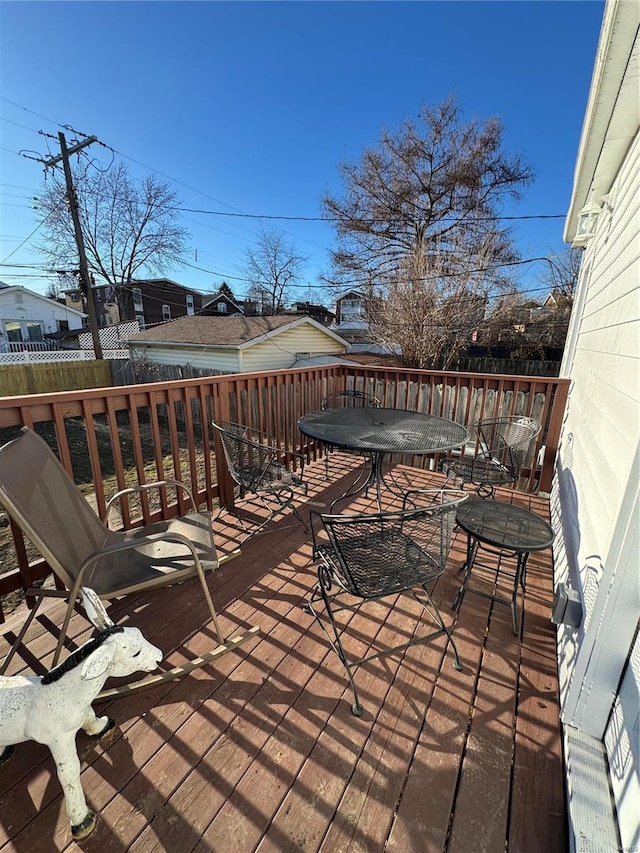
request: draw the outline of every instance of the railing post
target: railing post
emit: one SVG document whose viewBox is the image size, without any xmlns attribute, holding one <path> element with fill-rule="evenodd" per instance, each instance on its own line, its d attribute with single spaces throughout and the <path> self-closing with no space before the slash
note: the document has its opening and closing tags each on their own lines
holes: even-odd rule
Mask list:
<svg viewBox="0 0 640 853">
<path fill-rule="evenodd" d="M 219 505 L 229 508 L 234 507 L 235 484 L 229 473 L 221 440 L 218 432 L 214 428 L 214 451 L 216 478 L 219 490 Z M 212 399 L 214 420 L 225 421 L 230 421 L 229 390 L 229 384 L 226 380 L 216 384 Z"/>
<path fill-rule="evenodd" d="M 554 471 L 554 464 L 558 448 L 559 442 L 569 390 L 569 382 L 556 384 L 549 427 L 540 479 L 539 491 L 549 493 L 551 489 Z"/>
</svg>

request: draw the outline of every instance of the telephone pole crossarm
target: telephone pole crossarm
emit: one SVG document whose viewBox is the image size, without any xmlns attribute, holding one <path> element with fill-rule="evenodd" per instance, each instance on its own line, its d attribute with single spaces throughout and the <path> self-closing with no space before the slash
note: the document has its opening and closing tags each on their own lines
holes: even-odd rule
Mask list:
<svg viewBox="0 0 640 853">
<path fill-rule="evenodd" d="M 97 136 L 91 136 L 71 147 L 66 149 L 67 157 L 98 141 Z M 42 161 L 46 168 L 54 167 L 59 162 L 64 160 L 64 154 L 59 155 Z M 64 134 L 59 133 L 59 137 L 64 138 Z M 66 138 L 65 140 L 65 146 L 66 144 Z"/>
</svg>

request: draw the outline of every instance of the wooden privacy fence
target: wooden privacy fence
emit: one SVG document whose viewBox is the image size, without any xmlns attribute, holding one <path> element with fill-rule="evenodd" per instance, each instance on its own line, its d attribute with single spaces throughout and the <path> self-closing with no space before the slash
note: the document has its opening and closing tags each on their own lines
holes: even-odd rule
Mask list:
<svg viewBox="0 0 640 853">
<path fill-rule="evenodd" d="M 103 360 L 87 360 L 75 362 L 49 362 L 38 364 L 0 364 L 0 397 L 111 386 L 112 381 L 109 363 Z"/>
<path fill-rule="evenodd" d="M 138 385 L 0 398 L 0 444 L 16 436 L 23 425 L 34 429 L 45 438 L 103 518 L 109 495 L 129 485 L 170 478 L 188 483 L 199 505 L 233 504 L 234 491 L 217 438 L 210 428 L 211 420 L 240 421 L 274 435 L 283 450 L 302 450 L 310 458 L 318 458 L 324 449 L 298 432 L 297 421 L 303 414 L 318 409 L 323 397 L 349 387 L 364 390 L 380 398 L 386 406 L 431 413 L 469 425 L 481 417 L 515 414 L 537 417 L 545 426 L 531 455 L 534 461 L 542 444 L 546 448 L 541 469 L 531 464 L 525 488 L 548 491 L 569 382 L 564 380 L 329 365 L 316 368 L 206 377 Z M 0 596 L 24 589 L 48 574 L 48 568 L 14 526 L 0 525 L 0 559 L 5 572 L 0 575 Z M 188 510 L 182 490 L 177 496 L 162 489 L 156 502 L 145 493 L 138 504 L 121 501 L 121 522 L 125 528 L 174 516 Z M 417 457 L 410 461 L 419 465 L 434 465 L 434 461 Z"/>
</svg>

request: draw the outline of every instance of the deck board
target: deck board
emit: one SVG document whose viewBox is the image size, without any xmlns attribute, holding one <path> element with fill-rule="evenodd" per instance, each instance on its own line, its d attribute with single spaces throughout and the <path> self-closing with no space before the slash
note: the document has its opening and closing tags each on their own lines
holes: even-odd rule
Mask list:
<svg viewBox="0 0 640 853">
<path fill-rule="evenodd" d="M 455 637 L 464 669 L 457 673 L 443 634 L 361 667 L 355 675 L 365 712 L 359 719 L 350 714 L 351 692 L 341 666 L 312 617 L 301 609 L 315 580 L 309 537 L 288 512 L 267 533 L 253 539 L 238 557 L 224 565 L 209 582 L 225 633 L 260 625 L 261 633 L 247 644 L 181 680 L 100 705 L 97 711 L 115 716 L 119 725 L 109 743 L 100 744 L 80 732 L 78 742 L 85 796 L 100 815 L 96 832 L 81 845 L 86 851 L 200 851 L 282 853 L 297 851 L 391 851 L 560 851 L 564 849 L 564 805 L 554 630 L 549 621 L 551 594 L 551 551 L 532 555 L 529 565 L 522 642 L 512 634 L 509 608 L 469 594 L 456 614 L 450 607 L 460 583 L 466 543 L 458 531 L 447 570 L 432 593 Z M 59 786 L 47 748 L 27 742 L 0 771 L 0 851 L 75 851 Z M 214 638 L 196 582 L 112 602 L 108 611 L 119 624 L 137 624 L 173 664 L 213 647 Z M 419 623 L 416 604 L 403 595 L 393 609 L 378 602 L 347 617 L 353 648 L 394 644 L 418 631 L 430 633 L 430 620 Z M 328 486 L 322 460 L 306 466 L 311 485 L 307 507 L 320 509 L 345 488 L 358 459 L 335 452 Z M 45 629 L 61 624 L 62 602 L 48 602 L 30 631 L 27 657 L 14 660 L 12 671 L 27 671 L 33 662 L 49 663 L 56 640 Z M 245 534 L 233 518 L 224 514 L 213 525 L 220 551 L 232 551 Z M 549 517 L 545 499 L 504 490 L 497 499 L 511 500 Z M 398 478 L 416 485 L 441 482 L 438 476 L 399 467 Z M 84 642 L 92 633 L 81 616 L 72 617 L 70 646 Z M 247 525 L 263 512 L 259 505 L 245 502 Z M 3 627 L 14 631 L 24 615 L 18 613 Z M 352 505 L 360 511 L 373 505 L 362 496 Z"/>
</svg>

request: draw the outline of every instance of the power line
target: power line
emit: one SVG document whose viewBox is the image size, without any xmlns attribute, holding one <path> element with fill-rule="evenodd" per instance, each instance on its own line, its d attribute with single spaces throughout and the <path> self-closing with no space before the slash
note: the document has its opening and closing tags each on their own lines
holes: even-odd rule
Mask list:
<svg viewBox="0 0 640 853">
<path fill-rule="evenodd" d="M 28 242 L 44 223 L 48 217 L 44 217 L 38 224 L 28 236 L 16 247 L 0 262 L 0 266 L 1 265 L 5 264 L 7 260 L 13 256 L 24 244 Z"/>
<path fill-rule="evenodd" d="M 256 219 L 314 222 L 339 222 L 344 221 L 339 217 L 318 217 L 291 215 L 253 214 L 186 208 L 181 207 L 177 210 L 183 212 L 196 213 L 209 215 Z M 540 214 L 536 215 L 475 217 L 472 222 L 518 221 L 525 220 L 542 220 L 566 218 L 566 214 Z M 357 222 L 367 224 L 385 224 L 396 220 L 388 218 L 357 218 Z M 467 217 L 443 217 L 436 221 L 441 222 L 469 222 Z"/>
<path fill-rule="evenodd" d="M 553 266 L 553 262 L 549 257 L 540 256 L 531 258 L 495 264 L 486 267 L 467 270 L 461 272 L 443 273 L 439 275 L 402 279 L 396 283 L 403 284 L 422 282 L 436 281 L 446 278 L 454 278 L 462 274 L 489 273 L 503 267 L 521 266 L 537 262 L 544 261 Z M 258 281 L 213 270 L 181 260 L 181 265 L 218 277 L 242 282 L 246 284 L 256 284 L 264 286 L 271 285 L 269 281 Z M 332 285 L 307 283 L 292 286 L 303 289 L 311 289 L 326 290 L 329 286 L 335 288 L 341 288 L 348 285 L 357 285 L 362 287 L 363 283 L 359 280 L 345 280 Z M 69 271 L 51 269 L 37 264 L 13 265 L 7 266 L 41 270 L 45 272 L 54 272 L 61 273 Z M 540 287 L 511 291 L 507 293 L 520 294 L 549 291 L 550 287 L 546 285 Z"/>
</svg>

